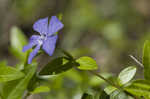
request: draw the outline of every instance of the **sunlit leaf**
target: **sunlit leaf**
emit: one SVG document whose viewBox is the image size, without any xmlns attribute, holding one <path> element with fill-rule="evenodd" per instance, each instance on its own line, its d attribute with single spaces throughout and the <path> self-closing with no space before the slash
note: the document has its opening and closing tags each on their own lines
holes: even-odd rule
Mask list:
<svg viewBox="0 0 150 99">
<path fill-rule="evenodd" d="M 128 67 L 121 71 L 118 77 L 119 84 L 123 85 L 127 83 L 135 76 L 136 72 L 136 67 L 132 66 L 131 66 L 129 67 Z"/>
<path fill-rule="evenodd" d="M 0 82 L 5 82 L 18 79 L 24 77 L 24 73 L 20 72 L 19 70 L 9 66 L 0 66 Z"/>
<path fill-rule="evenodd" d="M 137 80 L 135 81 L 130 85 L 126 87 L 125 88 L 126 91 L 140 98 L 141 97 L 145 97 L 145 99 L 150 99 L 150 82 L 146 80 Z"/>
<path fill-rule="evenodd" d="M 97 65 L 95 60 L 89 57 L 85 56 L 83 57 L 81 57 L 75 61 L 81 65 L 76 68 L 78 68 L 82 70 L 96 70 L 98 67 L 98 65 Z"/>
<path fill-rule="evenodd" d="M 127 95 L 126 96 L 126 92 L 125 94 L 124 92 L 119 90 L 115 90 L 112 94 L 111 92 L 110 99 L 129 99 Z"/>
<path fill-rule="evenodd" d="M 112 86 L 108 86 L 103 90 L 109 95 L 117 89 L 118 88 L 116 88 Z"/>
<path fill-rule="evenodd" d="M 35 94 L 43 92 L 49 92 L 50 90 L 51 89 L 47 86 L 40 86 L 36 88 L 33 90 L 34 91 L 30 93 Z"/>
<path fill-rule="evenodd" d="M 11 31 L 10 32 L 10 41 L 11 45 L 10 50 L 14 56 L 15 56 L 19 59 L 23 61 L 25 60 L 25 57 L 26 53 L 24 53 L 23 54 L 22 49 L 25 44 L 27 44 L 27 40 L 25 36 L 22 31 L 18 28 L 16 27 L 12 27 Z"/>
<path fill-rule="evenodd" d="M 26 74 L 24 78 L 17 80 L 11 81 L 7 83 L 6 82 L 3 88 L 3 95 L 4 99 L 22 99 L 22 95 L 23 97 L 24 92 L 27 88 L 27 86 L 29 82 L 34 74 L 36 69 L 36 64 L 31 64 L 27 66 L 26 67 L 24 71 L 25 75 Z"/>
<path fill-rule="evenodd" d="M 145 41 L 143 51 L 143 59 L 144 71 L 144 75 L 145 79 L 150 80 L 150 42 L 149 41 Z"/>
</svg>

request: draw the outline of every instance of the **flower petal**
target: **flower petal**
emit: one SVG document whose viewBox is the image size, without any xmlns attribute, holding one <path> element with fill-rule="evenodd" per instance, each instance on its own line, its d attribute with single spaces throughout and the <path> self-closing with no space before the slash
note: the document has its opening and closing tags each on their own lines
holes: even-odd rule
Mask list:
<svg viewBox="0 0 150 99">
<path fill-rule="evenodd" d="M 48 34 L 51 35 L 57 32 L 61 29 L 62 29 L 64 25 L 60 22 L 62 21 L 58 21 L 60 20 L 55 16 L 52 16 L 50 20 L 48 30 Z"/>
<path fill-rule="evenodd" d="M 55 36 L 50 36 L 47 38 L 48 39 L 43 42 L 43 46 L 42 47 L 45 52 L 49 55 L 52 56 L 53 53 L 55 49 L 56 43 L 58 36 L 57 35 Z"/>
<path fill-rule="evenodd" d="M 28 50 L 37 44 L 38 44 L 37 40 L 40 39 L 40 36 L 36 35 L 34 35 L 30 37 L 30 39 L 29 44 L 24 46 L 22 51 L 24 52 Z"/>
<path fill-rule="evenodd" d="M 30 37 L 30 41 L 35 41 L 41 38 L 39 35 L 33 35 Z"/>
<path fill-rule="evenodd" d="M 33 29 L 41 34 L 47 34 L 48 30 L 48 17 L 40 19 L 34 23 L 33 28 Z"/>
<path fill-rule="evenodd" d="M 35 57 L 39 50 L 41 46 L 42 45 L 37 45 L 34 50 L 30 53 L 28 60 L 28 64 L 31 64 L 32 63 L 32 59 Z"/>
</svg>

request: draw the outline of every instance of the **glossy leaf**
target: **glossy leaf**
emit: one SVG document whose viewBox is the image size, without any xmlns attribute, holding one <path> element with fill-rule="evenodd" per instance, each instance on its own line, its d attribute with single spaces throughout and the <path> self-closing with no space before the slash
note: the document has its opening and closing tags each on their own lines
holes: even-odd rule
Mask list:
<svg viewBox="0 0 150 99">
<path fill-rule="evenodd" d="M 23 73 L 16 69 L 12 67 L 8 66 L 0 66 L 0 82 L 5 82 L 18 79 L 24 77 L 24 73 Z"/>
<path fill-rule="evenodd" d="M 98 65 L 97 65 L 95 60 L 89 57 L 85 56 L 83 57 L 81 57 L 75 61 L 81 65 L 77 67 L 78 69 L 83 70 L 96 70 L 98 67 Z"/>
<path fill-rule="evenodd" d="M 74 63 L 71 61 L 67 61 L 64 57 L 61 57 L 57 58 L 51 61 L 45 66 L 44 67 L 40 72 L 39 75 L 49 75 L 56 74 L 66 71 L 70 69 L 74 66 Z"/>
<path fill-rule="evenodd" d="M 127 83 L 135 76 L 136 72 L 136 67 L 132 66 L 131 66 L 129 67 L 128 67 L 121 71 L 118 77 L 119 84 L 123 85 Z"/>
<path fill-rule="evenodd" d="M 27 44 L 27 40 L 25 36 L 20 29 L 16 27 L 12 27 L 11 31 L 10 32 L 10 40 L 11 46 L 10 50 L 14 56 L 15 56 L 19 59 L 23 61 L 25 60 L 26 53 L 23 53 L 22 50 L 23 46 Z"/>
<path fill-rule="evenodd" d="M 27 86 L 29 82 L 34 74 L 36 69 L 36 64 L 33 64 L 26 66 L 24 73 L 27 75 L 23 78 L 18 80 L 11 81 L 7 83 L 6 82 L 3 88 L 3 95 L 4 99 L 22 99 L 22 97 L 24 93 L 24 92 L 27 88 Z"/>
<path fill-rule="evenodd" d="M 149 41 L 145 41 L 143 51 L 143 59 L 144 71 L 144 75 L 145 79 L 150 80 L 150 42 Z"/>
<path fill-rule="evenodd" d="M 103 90 L 109 95 L 116 90 L 118 89 L 112 86 L 108 86 Z"/>
<path fill-rule="evenodd" d="M 43 92 L 49 92 L 50 90 L 51 89 L 47 86 L 40 86 L 36 88 L 35 88 L 33 92 L 30 93 L 35 94 Z"/>
<path fill-rule="evenodd" d="M 145 97 L 145 99 L 150 99 L 150 82 L 146 80 L 137 80 L 135 81 L 130 85 L 126 87 L 125 88 L 126 91 L 140 98 L 141 97 Z"/>
<path fill-rule="evenodd" d="M 110 96 L 110 99 L 129 99 L 127 95 L 126 96 L 126 92 L 125 94 L 124 92 L 119 90 L 115 90 Z"/>
</svg>

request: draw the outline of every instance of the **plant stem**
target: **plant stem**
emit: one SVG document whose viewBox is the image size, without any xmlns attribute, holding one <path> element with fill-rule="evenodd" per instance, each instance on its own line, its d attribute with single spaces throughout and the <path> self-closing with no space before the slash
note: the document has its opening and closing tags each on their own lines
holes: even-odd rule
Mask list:
<svg viewBox="0 0 150 99">
<path fill-rule="evenodd" d="M 130 55 L 129 55 L 131 58 L 132 59 L 140 66 L 143 68 L 144 66 L 141 62 L 137 60 L 134 56 Z"/>
<path fill-rule="evenodd" d="M 121 87 L 113 83 L 109 80 L 105 78 L 101 75 L 93 71 L 88 71 L 91 73 L 97 76 L 102 79 L 109 84 L 115 87 L 120 90 L 121 88 Z M 132 95 L 135 99 L 138 99 L 136 96 Z"/>
<path fill-rule="evenodd" d="M 31 51 L 27 51 L 27 54 L 25 58 L 24 66 L 28 65 L 28 61 L 29 53 Z"/>
<path fill-rule="evenodd" d="M 121 89 L 121 88 L 109 80 L 105 78 L 101 75 L 93 71 L 88 71 L 91 73 L 97 76 L 102 79 L 109 84 L 117 88 L 117 89 Z"/>
<path fill-rule="evenodd" d="M 60 50 L 64 53 L 64 54 L 70 58 L 74 59 L 72 55 L 67 51 L 63 49 Z"/>
</svg>

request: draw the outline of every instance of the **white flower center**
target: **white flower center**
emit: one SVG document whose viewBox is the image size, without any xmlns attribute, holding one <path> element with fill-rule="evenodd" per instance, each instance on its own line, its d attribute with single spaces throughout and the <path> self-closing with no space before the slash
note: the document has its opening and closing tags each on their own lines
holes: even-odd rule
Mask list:
<svg viewBox="0 0 150 99">
<path fill-rule="evenodd" d="M 39 37 L 41 37 L 41 40 L 46 40 L 47 38 L 48 37 L 44 34 L 43 34 Z"/>
<path fill-rule="evenodd" d="M 39 45 L 42 45 L 43 43 L 43 41 L 42 40 L 38 40 Z"/>
</svg>

